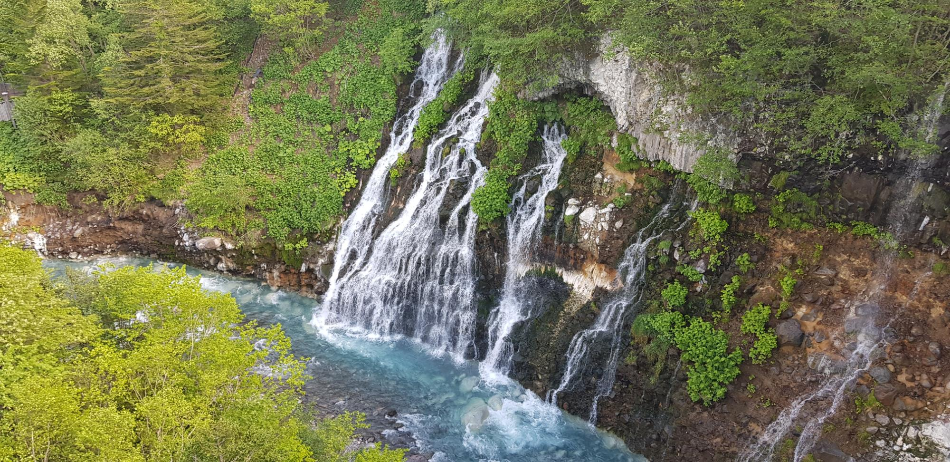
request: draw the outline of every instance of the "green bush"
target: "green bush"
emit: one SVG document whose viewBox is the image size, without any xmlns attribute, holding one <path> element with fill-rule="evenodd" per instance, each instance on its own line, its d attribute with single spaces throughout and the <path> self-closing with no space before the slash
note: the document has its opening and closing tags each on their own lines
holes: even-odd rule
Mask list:
<svg viewBox="0 0 950 462">
<path fill-rule="evenodd" d="M 772 329 L 767 328 L 767 323 L 771 315 L 771 307 L 761 304 L 752 307 L 743 314 L 740 330 L 744 334 L 756 335 L 756 340 L 750 350 L 749 356 L 754 364 L 762 364 L 771 357 L 772 352 L 777 346 L 777 337 Z"/>
<path fill-rule="evenodd" d="M 313 419 L 301 405 L 306 364 L 291 353 L 291 344 L 279 325 L 264 327 L 246 321 L 232 295 L 204 290 L 198 278 L 186 275 L 184 267 L 157 271 L 150 267 L 101 268 L 90 274 L 73 270 L 54 285 L 35 253 L 0 244 L 0 353 L 9 367 L 0 368 L 0 402 L 5 410 L 0 416 L 4 456 L 12 460 L 28 460 L 38 453 L 51 460 L 145 460 L 159 456 L 172 460 L 231 460 L 330 461 L 367 460 L 396 462 L 403 459 L 404 450 L 352 449 L 357 428 L 365 428 L 363 416 L 355 413 L 321 421 L 312 429 Z M 260 374 L 261 370 L 280 371 L 275 374 Z"/>
<path fill-rule="evenodd" d="M 751 197 L 745 194 L 738 193 L 733 196 L 733 208 L 737 213 L 744 214 L 750 214 L 756 211 L 756 206 Z"/>
<path fill-rule="evenodd" d="M 771 210 L 771 215 L 769 219 L 770 228 L 786 228 L 796 230 L 809 230 L 813 228 L 813 224 L 819 217 L 820 207 L 816 199 L 796 189 L 792 189 L 781 192 L 776 198 Z"/>
<path fill-rule="evenodd" d="M 697 198 L 701 201 L 714 205 L 719 203 L 728 196 L 722 186 L 729 186 L 739 178 L 738 169 L 725 150 L 711 148 L 699 158 L 693 168 L 693 173 L 687 178 L 687 182 L 697 193 Z"/>
<path fill-rule="evenodd" d="M 720 217 L 719 213 L 713 210 L 700 209 L 689 213 L 691 217 L 696 220 L 696 226 L 694 230 L 700 234 L 705 242 L 714 245 L 722 242 L 723 234 L 728 228 L 728 223 Z"/>
<path fill-rule="evenodd" d="M 786 300 L 790 299 L 798 282 L 791 274 L 786 274 L 780 279 L 779 283 L 782 290 L 782 298 Z"/>
<path fill-rule="evenodd" d="M 751 256 L 747 253 L 742 253 L 736 260 L 736 264 L 740 270 L 744 274 L 749 272 L 755 265 L 751 260 Z"/>
<path fill-rule="evenodd" d="M 689 291 L 678 281 L 671 282 L 673 283 L 668 283 L 662 292 L 662 298 L 666 301 L 667 305 L 674 308 L 679 307 L 684 305 Z"/>
<path fill-rule="evenodd" d="M 730 283 L 725 285 L 721 292 L 721 297 L 722 307 L 725 312 L 729 313 L 738 301 L 737 295 L 741 282 L 741 278 L 738 276 L 733 276 Z"/>
<path fill-rule="evenodd" d="M 706 406 L 725 397 L 726 386 L 737 378 L 740 372 L 739 367 L 743 358 L 741 351 L 736 349 L 729 353 L 728 348 L 729 337 L 724 331 L 717 329 L 711 324 L 699 318 L 689 318 L 678 312 L 664 312 L 656 314 L 640 316 L 634 323 L 639 332 L 654 336 L 664 344 L 674 344 L 681 352 L 681 360 L 687 363 L 687 391 L 693 401 L 702 401 Z"/>
<path fill-rule="evenodd" d="M 697 269 L 692 266 L 683 264 L 678 266 L 678 271 L 690 281 L 693 282 L 698 282 L 702 280 L 703 276 Z"/>
<path fill-rule="evenodd" d="M 414 134 L 414 144 L 420 147 L 431 138 L 448 118 L 453 107 L 457 106 L 464 90 L 474 79 L 479 68 L 477 59 L 473 62 L 471 57 L 463 70 L 459 71 L 446 82 L 438 96 L 422 110 Z"/>
<path fill-rule="evenodd" d="M 510 199 L 508 192 L 510 186 L 509 180 L 520 172 L 523 160 L 527 154 L 529 145 L 535 138 L 538 122 L 538 105 L 521 99 L 513 91 L 505 89 L 497 89 L 495 95 L 495 100 L 489 104 L 490 112 L 484 133 L 485 138 L 493 140 L 497 148 L 495 155 L 490 164 L 485 184 L 475 191 L 472 198 L 472 207 L 481 222 L 488 223 L 507 215 Z"/>
</svg>

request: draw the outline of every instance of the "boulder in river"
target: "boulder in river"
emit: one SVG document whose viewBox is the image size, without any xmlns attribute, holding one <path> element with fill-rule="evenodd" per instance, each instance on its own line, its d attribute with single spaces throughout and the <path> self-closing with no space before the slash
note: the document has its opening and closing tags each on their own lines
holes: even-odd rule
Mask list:
<svg viewBox="0 0 950 462">
<path fill-rule="evenodd" d="M 467 394 L 471 392 L 479 382 L 479 377 L 475 376 L 471 376 L 473 377 L 468 377 L 463 379 L 459 385 L 459 389 L 462 394 Z"/>
<path fill-rule="evenodd" d="M 485 401 L 480 398 L 474 398 L 462 409 L 461 424 L 471 431 L 479 431 L 489 416 L 489 409 Z"/>
</svg>

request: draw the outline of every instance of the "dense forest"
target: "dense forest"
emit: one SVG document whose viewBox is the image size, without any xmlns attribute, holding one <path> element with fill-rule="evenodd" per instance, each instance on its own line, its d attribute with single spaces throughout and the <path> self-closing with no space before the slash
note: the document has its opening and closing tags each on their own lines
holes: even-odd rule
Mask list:
<svg viewBox="0 0 950 462">
<path fill-rule="evenodd" d="M 184 200 L 197 225 L 251 238 L 262 233 L 291 250 L 303 247 L 308 240 L 330 232 L 343 211 L 342 197 L 357 184 L 356 171 L 371 167 L 385 127 L 396 114 L 397 88 L 414 66 L 413 58 L 435 28 L 443 27 L 468 50 L 469 71 L 459 74 L 437 103 L 450 107 L 481 61 L 496 66 L 509 91 L 555 83 L 561 62 L 595 50 L 605 34 L 640 60 L 654 63 L 657 76 L 670 93 L 686 94 L 695 112 L 731 114 L 734 126 L 777 157 L 834 163 L 851 154 L 932 153 L 935 145 L 920 128 L 920 116 L 931 94 L 945 85 L 950 56 L 950 4 L 945 0 L 814 2 L 763 0 L 740 2 L 690 2 L 585 0 L 541 1 L 444 0 L 439 2 L 343 1 L 320 3 L 286 0 L 133 2 L 5 0 L 0 5 L 0 73 L 18 90 L 16 124 L 0 124 L 0 181 L 7 190 L 26 189 L 46 203 L 64 205 L 69 191 L 97 190 L 103 204 L 118 209 L 152 197 L 167 202 Z M 497 132 L 511 148 L 502 153 L 480 197 L 482 215 L 488 222 L 504 213 L 506 180 L 517 171 L 525 140 L 514 125 Z M 521 114 L 521 133 L 531 129 L 529 119 L 551 119 L 551 110 L 529 108 L 516 97 L 499 99 L 495 113 Z M 423 141 L 446 116 L 434 107 L 424 114 L 417 140 Z M 249 97 L 239 97 L 242 78 L 256 82 Z M 246 61 L 254 49 L 265 50 L 266 64 Z M 719 181 L 725 174 L 714 171 L 703 176 Z"/>
</svg>

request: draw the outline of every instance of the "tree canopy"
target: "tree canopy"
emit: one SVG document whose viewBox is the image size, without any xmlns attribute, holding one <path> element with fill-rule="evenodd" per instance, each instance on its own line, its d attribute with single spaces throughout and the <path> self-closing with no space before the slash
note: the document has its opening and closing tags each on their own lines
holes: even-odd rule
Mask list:
<svg viewBox="0 0 950 462">
<path fill-rule="evenodd" d="M 204 291 L 197 278 L 187 276 L 183 269 L 101 268 L 90 274 L 71 272 L 63 283 L 52 282 L 35 254 L 5 244 L 0 246 L 0 460 L 201 460 L 346 461 L 354 457 L 385 461 L 402 460 L 403 451 L 374 448 L 355 453 L 346 449 L 356 429 L 365 426 L 360 414 L 348 414 L 315 423 L 300 406 L 305 363 L 290 353 L 290 343 L 279 326 L 263 327 L 246 322 L 231 295 Z"/>
</svg>

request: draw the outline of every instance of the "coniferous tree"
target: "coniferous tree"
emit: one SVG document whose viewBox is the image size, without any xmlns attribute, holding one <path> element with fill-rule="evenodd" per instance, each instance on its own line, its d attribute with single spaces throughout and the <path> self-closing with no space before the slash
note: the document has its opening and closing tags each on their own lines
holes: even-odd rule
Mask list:
<svg viewBox="0 0 950 462">
<path fill-rule="evenodd" d="M 129 30 L 122 37 L 123 55 L 118 64 L 103 71 L 104 89 L 107 101 L 122 110 L 126 108 L 174 114 L 189 114 L 202 115 L 213 111 L 220 105 L 225 89 L 221 71 L 225 64 L 218 37 L 207 12 L 201 4 L 187 0 L 128 0 L 119 5 Z"/>
</svg>

